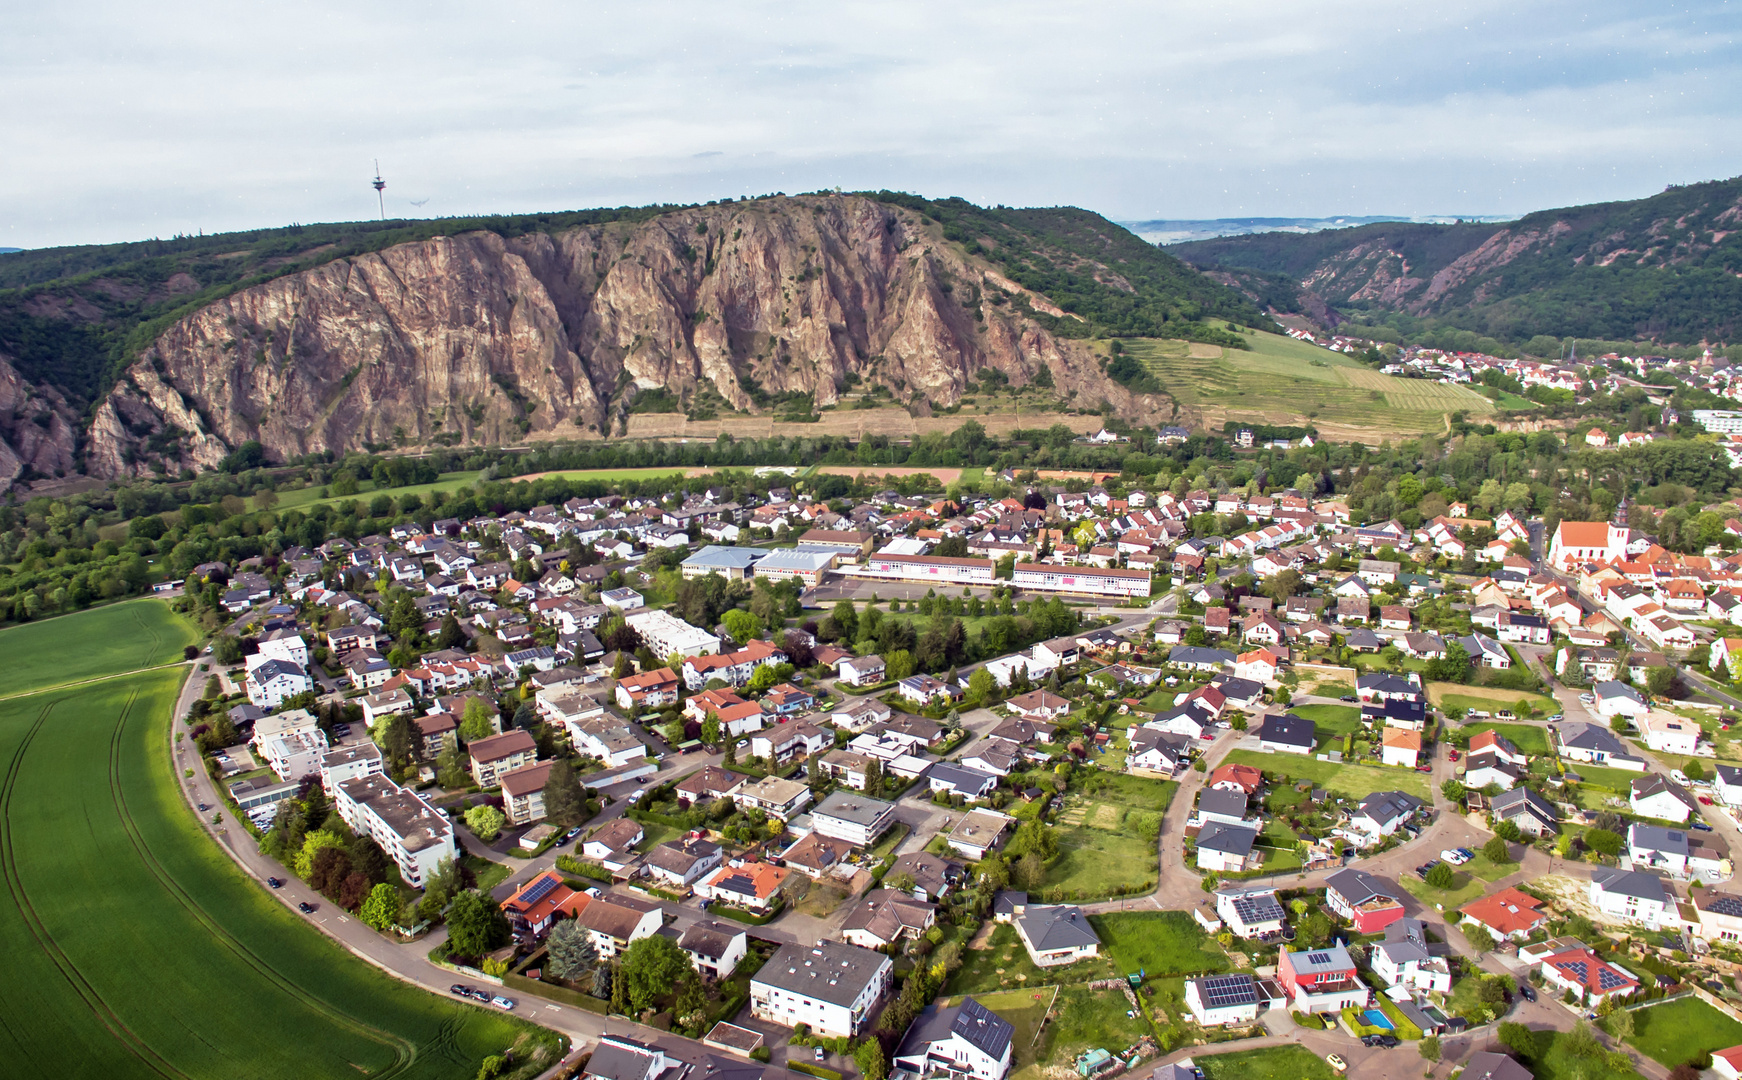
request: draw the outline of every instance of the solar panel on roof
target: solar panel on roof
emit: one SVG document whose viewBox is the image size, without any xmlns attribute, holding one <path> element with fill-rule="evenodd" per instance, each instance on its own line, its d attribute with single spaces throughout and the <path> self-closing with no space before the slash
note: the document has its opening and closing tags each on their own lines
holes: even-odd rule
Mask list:
<svg viewBox="0 0 1742 1080">
<path fill-rule="evenodd" d="M 1206 1006 L 1211 1009 L 1256 1002 L 1256 993 L 1252 980 L 1247 976 L 1220 976 L 1200 980 L 1198 984 L 1200 993 Z"/>
<path fill-rule="evenodd" d="M 1318 965 L 1328 964 L 1331 959 L 1330 954 L 1322 952 L 1308 954 L 1307 959 L 1309 964 Z"/>
<path fill-rule="evenodd" d="M 1606 968 L 1598 972 L 1598 987 L 1600 991 L 1606 991 L 1626 985 L 1630 981 L 1610 969 Z"/>
<path fill-rule="evenodd" d="M 1237 917 L 1246 924 L 1283 918 L 1283 909 L 1274 896 L 1266 895 L 1258 897 L 1239 897 L 1234 899 L 1233 906 Z"/>
<path fill-rule="evenodd" d="M 554 889 L 559 882 L 558 878 L 548 877 L 543 877 L 531 886 L 522 896 L 523 903 L 535 903 L 542 899 Z"/>
<path fill-rule="evenodd" d="M 1722 896 L 1709 901 L 1707 909 L 1727 916 L 1742 917 L 1742 900 L 1729 896 Z"/>
</svg>

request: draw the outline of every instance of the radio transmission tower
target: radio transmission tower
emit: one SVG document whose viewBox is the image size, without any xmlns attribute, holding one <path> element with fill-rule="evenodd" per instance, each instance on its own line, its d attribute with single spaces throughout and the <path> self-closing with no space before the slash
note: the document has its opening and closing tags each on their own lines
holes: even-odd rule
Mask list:
<svg viewBox="0 0 1742 1080">
<path fill-rule="evenodd" d="M 385 217 L 384 208 L 384 196 L 383 194 L 386 183 L 380 174 L 378 158 L 375 162 L 375 168 L 376 174 L 372 182 L 372 184 L 378 195 L 378 201 L 380 208 L 380 216 L 383 221 Z"/>
</svg>

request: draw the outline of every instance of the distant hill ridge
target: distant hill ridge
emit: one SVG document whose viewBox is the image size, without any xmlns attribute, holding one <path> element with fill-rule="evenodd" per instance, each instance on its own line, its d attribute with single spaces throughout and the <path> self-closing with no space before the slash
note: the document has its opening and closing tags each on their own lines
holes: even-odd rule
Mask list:
<svg viewBox="0 0 1742 1080">
<path fill-rule="evenodd" d="M 1312 233 L 1267 232 L 1174 244 L 1166 250 L 1246 291 L 1250 297 L 1276 310 L 1312 311 L 1317 307 L 1376 323 L 1400 316 L 1428 325 L 1445 325 L 1520 344 L 1540 335 L 1653 341 L 1670 346 L 1742 339 L 1742 181 L 1741 177 L 1672 187 L 1649 198 L 1540 211 L 1503 224 L 1472 222 L 1441 224 L 1386 222 Z"/>
<path fill-rule="evenodd" d="M 531 437 L 589 438 L 621 433 L 638 400 L 691 414 L 804 412 L 836 404 L 849 386 L 876 392 L 920 415 L 952 406 L 977 385 L 1041 386 L 1062 399 L 1148 423 L 1163 403 L 1107 372 L 1091 337 L 1174 337 L 1245 349 L 1233 326 L 1272 325 L 1250 300 L 1101 217 L 1078 208 L 989 208 L 892 192 L 820 193 L 710 203 L 448 220 L 345 223 L 22 252 L 0 261 L 0 394 L 10 385 L 19 405 L 0 412 L 0 441 L 12 445 L 16 462 L 0 453 L 0 486 L 26 471 L 120 477 L 213 467 L 245 443 L 259 443 L 268 461 L 372 447 L 501 443 Z"/>
</svg>

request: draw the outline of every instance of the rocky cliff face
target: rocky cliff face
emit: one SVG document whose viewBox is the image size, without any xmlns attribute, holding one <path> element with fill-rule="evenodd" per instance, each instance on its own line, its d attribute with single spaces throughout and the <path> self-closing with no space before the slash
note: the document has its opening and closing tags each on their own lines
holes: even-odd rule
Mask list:
<svg viewBox="0 0 1742 1080">
<path fill-rule="evenodd" d="M 483 231 L 403 245 L 329 264 L 233 294 L 175 323 L 143 354 L 94 413 L 86 465 L 95 476 L 146 475 L 157 467 L 209 467 L 242 442 L 257 439 L 276 460 L 316 451 L 453 441 L 512 443 L 530 437 L 599 437 L 615 433 L 638 393 L 664 391 L 687 403 L 710 391 L 739 412 L 764 412 L 787 394 L 810 395 L 819 407 L 832 404 L 853 380 L 883 387 L 918 410 L 954 404 L 981 368 L 993 368 L 1020 386 L 1047 368 L 1062 394 L 1148 420 L 1154 404 L 1106 378 L 1086 345 L 1057 338 L 1022 313 L 1052 306 L 987 268 L 912 212 L 862 197 L 773 198 L 677 211 L 640 224 L 620 223 L 508 239 Z"/>
<path fill-rule="evenodd" d="M 15 484 L 33 477 L 62 475 L 77 470 L 78 418 L 61 393 L 53 388 L 29 383 L 14 368 L 7 357 L 0 355 L 0 491 L 8 490 Z"/>
</svg>

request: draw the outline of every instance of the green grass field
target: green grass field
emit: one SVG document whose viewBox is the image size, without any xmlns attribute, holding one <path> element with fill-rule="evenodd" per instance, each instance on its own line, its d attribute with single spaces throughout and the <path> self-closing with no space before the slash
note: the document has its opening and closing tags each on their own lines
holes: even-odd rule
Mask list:
<svg viewBox="0 0 1742 1080">
<path fill-rule="evenodd" d="M 477 1074 L 481 1059 L 523 1039 L 557 1050 L 555 1036 L 511 1017 L 419 991 L 376 971 L 307 926 L 211 844 L 179 797 L 168 747 L 170 712 L 183 672 L 165 669 L 0 702 L 0 758 L 7 766 L 0 795 L 4 840 L 1 864 L 11 902 L 0 911 L 0 941 L 9 974 L 0 984 L 0 1059 L 9 1075 L 85 1078 L 392 1077 L 468 1078 Z M 58 620 L 9 631 L 16 646 L 47 649 L 29 638 L 53 627 Z M 65 620 L 70 624 L 106 627 L 95 612 Z"/>
<path fill-rule="evenodd" d="M 1128 1016 L 1129 1006 L 1122 993 L 1117 989 L 1094 990 L 1084 987 L 1067 986 L 1060 989 L 1055 1007 L 1057 1017 L 1043 1032 L 1036 1050 L 1036 1060 L 1052 1067 L 1070 1067 L 1076 1056 L 1089 1049 L 1104 1048 L 1116 1056 L 1131 1048 L 1142 1038 L 1154 1033 L 1146 1018 Z M 1012 1080 L 1038 1080 L 1041 1070 L 1038 1064 L 1030 1067 L 1026 1076 L 1019 1074 Z"/>
<path fill-rule="evenodd" d="M 1524 753 L 1533 756 L 1550 753 L 1546 728 L 1531 725 L 1484 722 L 1463 727 L 1459 729 L 1472 737 L 1485 731 L 1496 731 Z"/>
<path fill-rule="evenodd" d="M 1038 895 L 1045 896 L 1057 888 L 1070 900 L 1097 899 L 1155 884 L 1158 868 L 1158 849 L 1156 841 L 1125 832 L 1085 824 L 1058 829 L 1060 853 L 1049 865 Z"/>
<path fill-rule="evenodd" d="M 329 505 L 356 499 L 366 506 L 377 494 L 385 494 L 395 499 L 412 494 L 424 497 L 438 491 L 447 493 L 475 483 L 480 474 L 477 470 L 442 474 L 434 483 L 376 489 L 371 482 L 362 482 L 356 495 L 320 497 L 321 487 L 311 486 L 281 493 L 277 507 L 281 510 L 295 508 L 304 509 L 316 505 Z M 657 467 L 559 471 L 542 475 L 569 479 L 610 481 L 625 480 L 643 480 L 655 477 L 681 477 L 687 474 L 686 467 Z M 514 483 L 517 478 L 503 478 L 503 482 Z"/>
<path fill-rule="evenodd" d="M 1336 1075 L 1327 1062 L 1303 1046 L 1290 1045 L 1220 1054 L 1212 1053 L 1193 1054 L 1193 1063 L 1204 1072 L 1206 1080 L 1334 1080 Z"/>
<path fill-rule="evenodd" d="M 1225 419 L 1349 426 L 1386 434 L 1406 434 L 1443 430 L 1445 413 L 1462 409 L 1473 416 L 1494 412 L 1493 402 L 1466 388 L 1384 375 L 1348 357 L 1280 335 L 1247 333 L 1250 350 L 1234 350 L 1170 340 L 1126 340 L 1123 346 L 1146 366 L 1179 405 L 1202 410 L 1205 422 L 1217 427 Z"/>
<path fill-rule="evenodd" d="M 1358 798 L 1376 791 L 1399 790 L 1430 801 L 1429 776 L 1408 769 L 1334 763 L 1302 755 L 1234 749 L 1216 764 L 1242 763 L 1256 767 L 1265 772 L 1285 775 L 1294 780 L 1310 780 L 1330 791 Z"/>
<path fill-rule="evenodd" d="M 1437 906 L 1446 911 L 1461 907 L 1485 895 L 1488 889 L 1484 882 L 1460 868 L 1455 872 L 1453 887 L 1444 890 L 1436 889 L 1428 885 L 1412 872 L 1406 872 L 1397 876 L 1396 881 L 1407 891 L 1427 906 Z"/>
<path fill-rule="evenodd" d="M 1548 715 L 1561 712 L 1561 708 L 1558 701 L 1552 697 L 1532 692 L 1434 682 L 1430 682 L 1426 686 L 1431 704 L 1445 708 L 1477 709 L 1492 712 L 1502 709 L 1516 710 L 1516 706 L 1520 701 L 1528 702 L 1531 710 Z"/>
<path fill-rule="evenodd" d="M 1322 704 L 1297 706 L 1288 710 L 1296 715 L 1314 722 L 1319 749 L 1339 748 L 1343 737 L 1352 732 L 1360 732 L 1365 729 L 1359 708 L 1355 706 Z"/>
<path fill-rule="evenodd" d="M 1226 955 L 1211 936 L 1203 931 L 1188 913 L 1179 911 L 1142 911 L 1091 916 L 1091 922 L 1101 939 L 1104 951 L 1123 973 L 1146 972 L 1150 978 L 1227 971 L 1231 966 Z"/>
<path fill-rule="evenodd" d="M 1690 997 L 1633 1011 L 1635 1033 L 1629 1042 L 1647 1056 L 1669 1068 L 1694 1060 L 1713 1051 L 1742 1044 L 1742 1024 L 1697 998 Z"/>
<path fill-rule="evenodd" d="M 1036 1061 L 1035 1037 L 1054 994 L 1051 986 L 1033 990 L 1009 991 L 973 995 L 975 1000 L 1013 1026 L 1011 1076 L 1022 1076 Z M 962 996 L 941 999 L 951 1006 L 961 1003 Z M 1029 1075 L 1038 1076 L 1039 1069 Z"/>
<path fill-rule="evenodd" d="M 978 994 L 1058 984 L 1079 983 L 1114 977 L 1118 974 L 1113 963 L 1103 955 L 1066 966 L 1043 969 L 1032 962 L 1013 926 L 999 923 L 994 929 L 985 949 L 964 949 L 962 966 L 951 978 L 946 988 L 949 994 Z"/>
<path fill-rule="evenodd" d="M 0 653 L 7 661 L 0 669 L 0 697 L 22 694 L 92 678 L 179 661 L 184 647 L 199 640 L 192 627 L 172 612 L 165 601 L 146 598 L 0 630 Z"/>
</svg>

